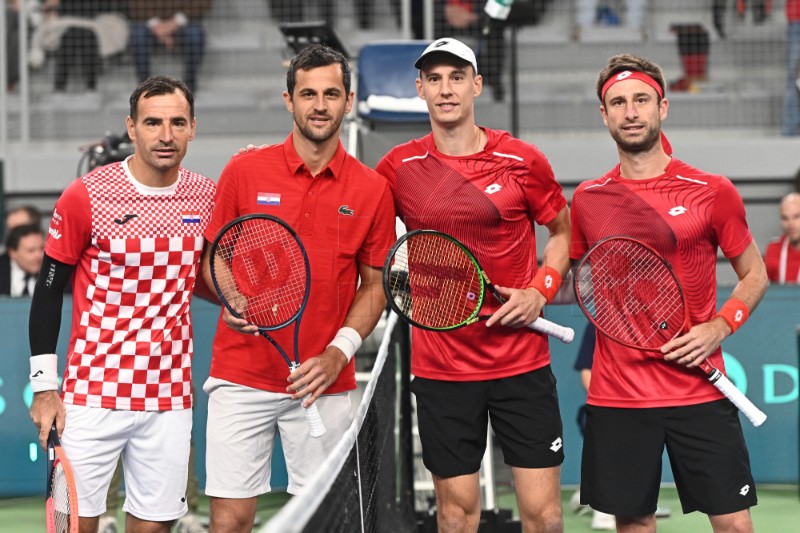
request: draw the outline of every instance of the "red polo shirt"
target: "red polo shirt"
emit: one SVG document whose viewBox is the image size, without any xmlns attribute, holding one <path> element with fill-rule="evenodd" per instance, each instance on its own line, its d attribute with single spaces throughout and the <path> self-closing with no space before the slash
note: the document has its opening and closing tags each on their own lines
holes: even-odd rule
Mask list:
<svg viewBox="0 0 800 533">
<path fill-rule="evenodd" d="M 239 216 L 254 213 L 273 214 L 288 223 L 298 234 L 308 253 L 311 273 L 311 289 L 308 304 L 300 322 L 299 352 L 301 361 L 320 354 L 342 325 L 355 296 L 359 263 L 381 268 L 395 237 L 395 216 L 390 191 L 385 179 L 346 153 L 341 142 L 330 164 L 316 176 L 312 176 L 296 152 L 290 134 L 284 143 L 234 156 L 223 170 L 218 184 L 215 209 L 205 235 L 212 242 L 224 224 Z M 285 392 L 289 370 L 284 360 L 273 346 L 261 336 L 243 335 L 229 328 L 220 317 L 213 346 L 210 376 L 255 388 L 276 392 Z M 336 393 L 355 388 L 354 365 L 352 360 L 326 393 Z M 293 355 L 293 326 L 269 333 L 292 359 Z"/>
</svg>

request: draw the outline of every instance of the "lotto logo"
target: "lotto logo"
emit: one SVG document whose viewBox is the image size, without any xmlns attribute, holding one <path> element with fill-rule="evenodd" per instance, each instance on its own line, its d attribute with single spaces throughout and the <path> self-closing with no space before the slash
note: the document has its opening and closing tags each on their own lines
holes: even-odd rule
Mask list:
<svg viewBox="0 0 800 533">
<path fill-rule="evenodd" d="M 737 310 L 734 316 L 734 321 L 738 323 L 739 323 L 742 321 L 743 317 L 743 311 L 741 310 Z"/>
<path fill-rule="evenodd" d="M 683 206 L 678 206 L 671 208 L 668 212 L 668 214 L 674 217 L 683 214 L 689 210 Z"/>
<path fill-rule="evenodd" d="M 559 437 L 554 441 L 552 442 L 551 447 L 550 446 L 551 451 L 555 452 L 559 451 L 562 447 L 563 446 L 563 442 L 561 438 Z"/>
<path fill-rule="evenodd" d="M 495 183 L 486 187 L 484 190 L 487 194 L 493 194 L 500 191 L 503 187 L 500 185 Z"/>
<path fill-rule="evenodd" d="M 548 289 L 552 287 L 553 283 L 553 279 L 551 275 L 546 275 L 544 283 L 546 289 L 547 288 Z"/>
<path fill-rule="evenodd" d="M 740 489 L 739 494 L 742 496 L 746 496 L 749 492 L 750 488 L 749 485 L 745 485 Z"/>
<path fill-rule="evenodd" d="M 623 80 L 631 76 L 632 72 L 628 70 L 627 70 L 620 73 L 615 78 L 619 81 Z"/>
</svg>

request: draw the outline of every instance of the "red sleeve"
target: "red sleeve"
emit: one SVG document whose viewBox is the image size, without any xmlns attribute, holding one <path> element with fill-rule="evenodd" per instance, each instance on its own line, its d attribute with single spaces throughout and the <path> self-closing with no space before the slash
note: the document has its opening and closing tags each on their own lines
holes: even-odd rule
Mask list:
<svg viewBox="0 0 800 533">
<path fill-rule="evenodd" d="M 382 267 L 389 249 L 396 239 L 395 222 L 395 212 L 391 193 L 388 185 L 386 185 L 373 217 L 369 232 L 366 239 L 358 253 L 358 262 L 374 267 Z"/>
<path fill-rule="evenodd" d="M 396 174 L 397 168 L 395 164 L 394 150 L 390 150 L 379 162 L 374 170 L 386 179 L 391 195 L 396 198 Z M 394 206 L 397 214 L 402 219 L 402 214 L 400 213 L 398 204 L 395 202 Z"/>
<path fill-rule="evenodd" d="M 69 265 L 76 265 L 84 251 L 89 245 L 91 241 L 91 210 L 88 192 L 82 180 L 75 180 L 65 190 L 57 202 L 51 220 L 48 232 L 48 236 L 45 246 L 45 253 L 50 257 L 56 260 Z"/>
<path fill-rule="evenodd" d="M 556 181 L 552 167 L 544 154 L 534 147 L 534 156 L 530 166 L 530 172 L 525 184 L 525 193 L 530 212 L 534 214 L 534 219 L 538 225 L 545 225 L 554 219 L 557 214 L 567 205 L 566 199 L 563 194 L 561 185 Z"/>
<path fill-rule="evenodd" d="M 214 241 L 219 231 L 225 224 L 239 216 L 238 183 L 236 169 L 236 155 L 226 165 L 221 174 L 216 189 L 214 209 L 211 220 L 205 231 L 205 237 L 210 242 Z"/>
<path fill-rule="evenodd" d="M 581 186 L 578 187 L 573 195 L 572 205 L 570 210 L 571 226 L 570 258 L 574 260 L 578 260 L 585 254 L 588 249 L 588 244 L 580 223 L 579 199 Z"/>
<path fill-rule="evenodd" d="M 730 259 L 740 255 L 752 241 L 752 236 L 747 225 L 744 206 L 740 195 L 728 178 L 721 178 L 718 186 L 712 218 L 712 227 L 718 243 L 726 258 Z"/>
</svg>

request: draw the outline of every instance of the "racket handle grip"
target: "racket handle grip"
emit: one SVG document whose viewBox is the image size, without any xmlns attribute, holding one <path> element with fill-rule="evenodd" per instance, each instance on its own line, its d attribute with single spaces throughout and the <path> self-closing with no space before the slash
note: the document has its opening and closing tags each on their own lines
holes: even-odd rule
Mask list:
<svg viewBox="0 0 800 533">
<path fill-rule="evenodd" d="M 310 431 L 310 436 L 313 438 L 318 438 L 322 436 L 326 433 L 326 428 L 320 416 L 316 402 L 310 406 L 304 409 L 305 413 L 305 417 Z"/>
<path fill-rule="evenodd" d="M 767 415 L 758 408 L 721 372 L 717 369 L 713 368 L 708 375 L 708 379 L 742 412 L 751 422 L 756 427 L 760 426 L 766 419 Z"/>
<path fill-rule="evenodd" d="M 571 328 L 563 326 L 540 317 L 528 324 L 529 328 L 542 333 L 555 337 L 565 343 L 570 343 L 574 338 L 574 330 Z"/>
</svg>

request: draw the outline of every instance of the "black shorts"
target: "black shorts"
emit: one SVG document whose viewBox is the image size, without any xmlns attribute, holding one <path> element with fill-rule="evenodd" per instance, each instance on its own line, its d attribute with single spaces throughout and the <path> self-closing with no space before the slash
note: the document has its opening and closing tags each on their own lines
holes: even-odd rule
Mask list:
<svg viewBox="0 0 800 533">
<path fill-rule="evenodd" d="M 757 503 L 756 491 L 750 468 L 749 456 L 736 408 L 727 399 L 689 406 L 635 409 L 588 406 L 581 470 L 581 502 L 599 511 L 622 516 L 645 516 L 655 513 L 661 479 L 663 451 L 666 447 L 684 513 L 699 511 L 711 515 L 727 514 L 750 508 Z"/>
<path fill-rule="evenodd" d="M 410 385 L 416 397 L 418 422 L 424 465 L 434 474 L 441 477 L 450 477 L 475 473 L 479 470 L 486 446 L 487 424 L 490 416 L 492 428 L 503 452 L 505 463 L 511 466 L 525 468 L 546 468 L 560 465 L 564 459 L 561 422 L 555 378 L 549 366 L 527 373 L 497 380 L 458 382 L 433 380 L 416 377 Z"/>
</svg>

